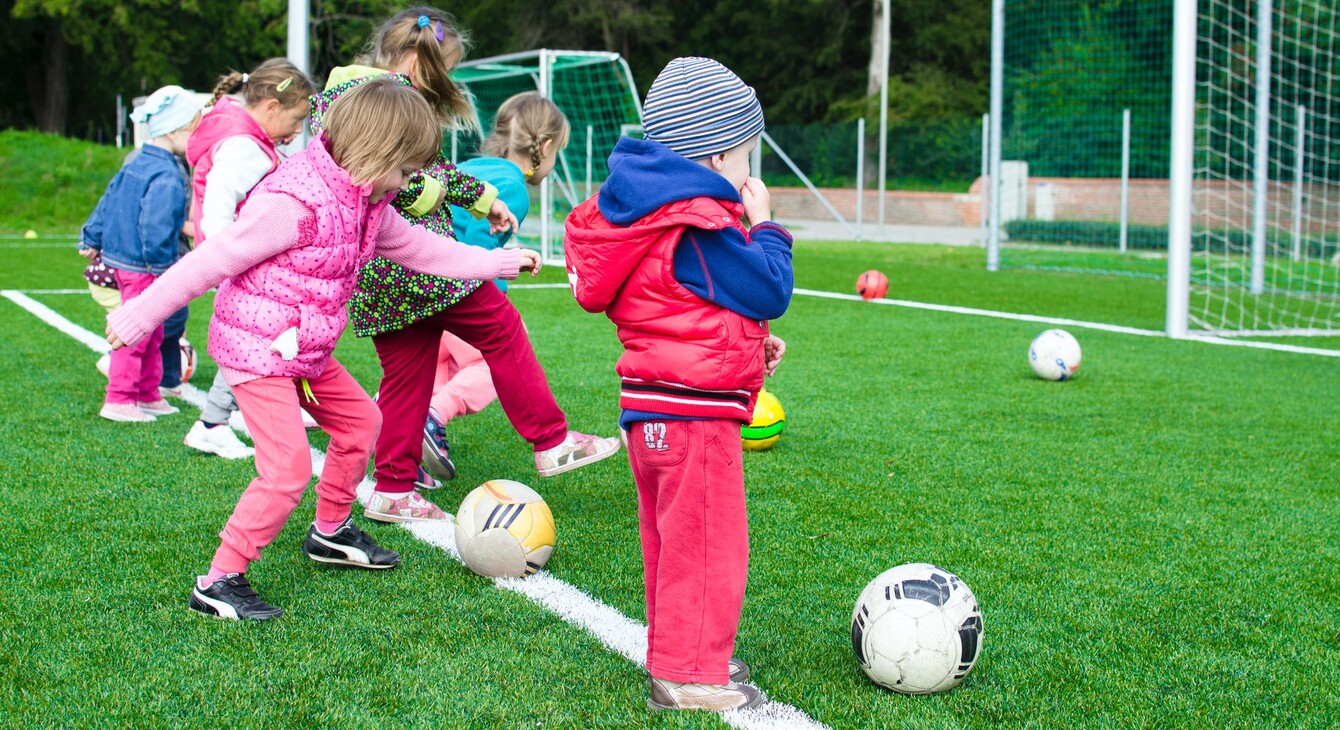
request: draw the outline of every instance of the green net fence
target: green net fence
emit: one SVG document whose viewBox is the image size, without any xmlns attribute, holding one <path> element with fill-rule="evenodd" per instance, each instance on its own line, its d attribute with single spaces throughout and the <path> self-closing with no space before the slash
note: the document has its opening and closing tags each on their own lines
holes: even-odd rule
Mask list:
<svg viewBox="0 0 1340 730">
<path fill-rule="evenodd" d="M 453 79 L 465 86 L 475 98 L 481 130 L 490 130 L 498 107 L 509 97 L 527 91 L 541 91 L 556 103 L 571 123 L 571 136 L 568 145 L 560 154 L 554 173 L 543 184 L 549 189 L 532 197 L 532 211 L 518 238 L 542 251 L 548 261 L 561 259 L 562 222 L 571 208 L 593 193 L 608 175 L 607 158 L 621 134 L 641 124 L 640 104 L 627 65 L 617 53 L 543 50 L 468 62 L 453 72 Z M 444 141 L 444 153 L 457 161 L 477 156 L 482 138 L 477 134 L 457 133 Z"/>
</svg>

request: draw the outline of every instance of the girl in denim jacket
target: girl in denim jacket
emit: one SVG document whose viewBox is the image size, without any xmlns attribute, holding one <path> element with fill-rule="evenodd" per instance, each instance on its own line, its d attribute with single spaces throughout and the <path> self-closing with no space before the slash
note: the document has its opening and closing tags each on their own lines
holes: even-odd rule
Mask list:
<svg viewBox="0 0 1340 730">
<path fill-rule="evenodd" d="M 175 157 L 185 153 L 186 141 L 200 120 L 200 105 L 194 94 L 178 86 L 166 86 L 152 93 L 144 104 L 132 110 L 131 119 L 148 125 L 150 140 L 142 146 L 141 154 L 125 166 L 112 179 L 90 218 L 81 229 L 79 252 L 90 260 L 100 255 L 104 264 L 112 270 L 124 303 L 138 296 L 179 258 L 179 238 L 185 219 L 187 189 Z M 162 398 L 159 387 L 164 371 L 160 351 L 164 330 L 161 325 L 135 346 L 112 352 L 105 398 L 100 417 L 119 422 L 146 422 L 178 411 Z"/>
</svg>

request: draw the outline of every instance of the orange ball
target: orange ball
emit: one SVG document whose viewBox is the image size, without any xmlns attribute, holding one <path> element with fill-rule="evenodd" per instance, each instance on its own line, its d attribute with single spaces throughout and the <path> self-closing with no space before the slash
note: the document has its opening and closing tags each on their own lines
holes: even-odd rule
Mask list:
<svg viewBox="0 0 1340 730">
<path fill-rule="evenodd" d="M 887 294 L 889 281 L 886 276 L 877 270 L 870 270 L 861 274 L 857 279 L 856 292 L 866 300 L 882 298 Z"/>
</svg>

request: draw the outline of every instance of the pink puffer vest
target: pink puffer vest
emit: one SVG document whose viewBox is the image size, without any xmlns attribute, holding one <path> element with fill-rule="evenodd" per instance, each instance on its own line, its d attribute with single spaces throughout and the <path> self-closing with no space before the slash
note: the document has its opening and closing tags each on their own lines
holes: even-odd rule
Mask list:
<svg viewBox="0 0 1340 730">
<path fill-rule="evenodd" d="M 359 186 L 331 158 L 320 137 L 305 149 L 291 157 L 254 189 L 247 205 L 260 204 L 263 196 L 288 195 L 304 204 L 314 215 L 299 222 L 299 244 L 220 284 L 209 332 L 209 354 L 222 368 L 260 376 L 315 377 L 324 369 L 348 320 L 345 306 L 352 295 L 360 268 L 373 257 L 380 221 L 391 196 L 369 206 L 370 184 Z M 287 361 L 270 346 L 291 327 L 297 327 L 297 356 Z"/>
<path fill-rule="evenodd" d="M 192 170 L 192 194 L 190 213 L 194 231 L 194 242 L 197 246 L 206 239 L 201 229 L 202 209 L 207 177 L 214 164 L 214 156 L 220 144 L 230 137 L 245 136 L 253 140 L 271 159 L 271 171 L 279 164 L 279 155 L 273 140 L 247 111 L 232 98 L 221 97 L 209 113 L 203 116 L 199 125 L 189 138 L 185 157 Z"/>
</svg>

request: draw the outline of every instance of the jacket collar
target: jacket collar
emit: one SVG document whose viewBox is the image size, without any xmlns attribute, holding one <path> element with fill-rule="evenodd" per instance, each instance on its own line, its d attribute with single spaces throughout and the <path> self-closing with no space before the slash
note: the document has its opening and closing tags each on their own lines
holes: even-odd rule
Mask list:
<svg viewBox="0 0 1340 730">
<path fill-rule="evenodd" d="M 322 179 L 341 205 L 347 208 L 357 209 L 366 202 L 373 188 L 372 183 L 354 184 L 348 172 L 335 163 L 327 150 L 324 133 L 310 142 L 306 150 L 312 164 Z"/>
</svg>

